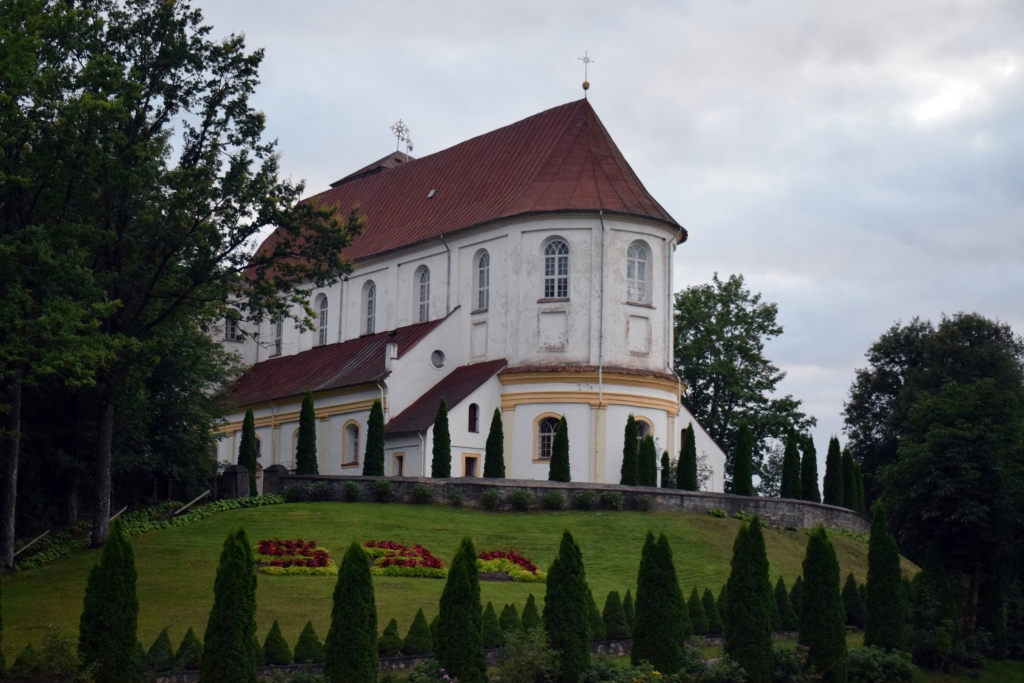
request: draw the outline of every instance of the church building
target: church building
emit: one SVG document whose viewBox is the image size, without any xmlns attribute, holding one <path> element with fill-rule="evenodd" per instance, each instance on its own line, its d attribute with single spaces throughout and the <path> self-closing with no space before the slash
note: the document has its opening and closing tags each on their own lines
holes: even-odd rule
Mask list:
<svg viewBox="0 0 1024 683">
<path fill-rule="evenodd" d="M 362 471 L 368 415 L 374 400 L 383 401 L 387 476 L 429 476 L 434 418 L 441 399 L 448 405 L 453 476 L 481 477 L 485 444 L 495 409 L 502 415 L 507 479 L 547 479 L 555 428 L 563 415 L 567 420 L 572 482 L 619 483 L 625 424 L 632 413 L 642 436 L 653 435 L 658 449 L 677 459 L 683 431 L 693 422 L 698 452 L 711 472 L 704 489 L 722 492 L 725 455 L 680 401 L 686 385 L 672 371 L 672 256 L 688 234 L 643 187 L 586 98 L 554 108 L 420 159 L 396 152 L 333 183 L 329 189 L 304 201 L 335 208 L 344 217 L 356 205 L 367 223 L 343 254 L 354 266 L 344 281 L 310 292 L 318 329 L 304 331 L 288 320 L 243 330 L 246 323 L 226 322 L 223 342 L 251 366 L 231 390 L 235 409 L 221 429 L 217 460 L 236 464 L 244 412 L 254 410 L 261 468 L 275 463 L 294 468 L 300 405 L 305 391 L 313 392 L 317 421 L 317 455 L 321 475 L 359 475 Z"/>
</svg>

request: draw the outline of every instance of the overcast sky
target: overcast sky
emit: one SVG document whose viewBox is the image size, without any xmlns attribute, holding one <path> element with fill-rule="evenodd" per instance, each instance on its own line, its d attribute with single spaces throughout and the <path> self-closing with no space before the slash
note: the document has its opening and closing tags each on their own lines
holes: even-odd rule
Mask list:
<svg viewBox="0 0 1024 683">
<path fill-rule="evenodd" d="M 256 105 L 267 114 L 269 135 L 279 140 L 284 173 L 307 182 L 307 194 L 322 191 L 332 181 L 395 149 L 389 126 L 400 117 L 409 127 L 419 157 L 581 96 L 583 69 L 577 58 L 590 52 L 590 102 L 646 187 L 691 234 L 674 261 L 677 287 L 710 281 L 712 274 L 743 273 L 751 289 L 778 303 L 784 334 L 768 346 L 768 356 L 789 374 L 781 389 L 796 396 L 819 421 L 815 436 L 822 459 L 828 437 L 842 430 L 841 406 L 868 345 L 894 322 L 967 310 L 997 317 L 1024 333 L 1024 8 L 1020 1 L 861 0 L 844 3 L 785 1 L 632 2 L 268 2 L 199 2 L 216 35 L 244 32 L 249 45 L 267 50 Z"/>
</svg>

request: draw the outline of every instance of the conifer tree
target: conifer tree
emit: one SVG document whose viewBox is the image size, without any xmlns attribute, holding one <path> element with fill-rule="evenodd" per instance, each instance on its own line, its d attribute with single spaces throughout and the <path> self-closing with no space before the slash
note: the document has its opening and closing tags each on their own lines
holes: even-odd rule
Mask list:
<svg viewBox="0 0 1024 683">
<path fill-rule="evenodd" d="M 599 611 L 589 585 L 586 588 L 588 607 L 590 640 L 595 641 L 605 640 L 607 636 L 607 630 L 601 612 Z"/>
<path fill-rule="evenodd" d="M 175 656 L 176 665 L 183 670 L 199 670 L 202 653 L 202 645 L 199 641 L 192 628 L 189 627 L 179 646 Z"/>
<path fill-rule="evenodd" d="M 374 588 L 365 551 L 354 541 L 344 555 L 333 595 L 331 622 L 325 641 L 325 660 L 324 675 L 332 683 L 375 683 L 377 679 L 378 663 L 378 635 Z"/>
<path fill-rule="evenodd" d="M 382 633 L 377 643 L 378 657 L 394 657 L 401 653 L 403 642 L 399 634 L 397 620 L 392 618 Z"/>
<path fill-rule="evenodd" d="M 854 473 L 853 510 L 862 514 L 864 513 L 865 509 L 864 487 L 861 467 L 860 463 L 855 462 L 853 467 Z"/>
<path fill-rule="evenodd" d="M 703 636 L 708 635 L 709 628 L 709 624 L 707 616 L 703 608 L 703 604 L 696 588 L 694 588 L 691 593 L 687 605 L 688 611 L 692 627 L 692 631 L 694 635 Z"/>
<path fill-rule="evenodd" d="M 716 602 L 716 603 L 722 625 L 724 635 L 727 628 L 729 611 L 728 608 L 728 583 L 720 589 Z"/>
<path fill-rule="evenodd" d="M 867 590 L 866 583 L 863 582 L 858 585 L 858 592 L 860 596 L 861 600 L 861 605 L 863 606 L 865 618 L 865 623 L 866 625 L 867 603 Z M 909 613 L 909 606 L 908 608 L 908 615 Z"/>
<path fill-rule="evenodd" d="M 782 630 L 782 618 L 775 596 L 774 591 L 769 581 L 767 586 L 768 594 L 768 603 L 771 616 L 771 627 L 773 632 L 777 632 Z"/>
<path fill-rule="evenodd" d="M 629 633 L 624 612 L 622 603 L 618 591 L 611 591 L 607 596 L 602 615 L 605 626 L 606 637 L 611 640 L 627 638 Z"/>
<path fill-rule="evenodd" d="M 566 419 L 563 415 L 560 419 L 553 439 L 551 457 L 549 468 L 549 481 L 571 482 L 569 451 L 569 444 Z"/>
<path fill-rule="evenodd" d="M 524 631 L 528 632 L 538 627 L 542 626 L 542 623 L 538 609 L 537 610 L 535 599 L 533 594 L 529 594 L 521 616 L 521 621 Z"/>
<path fill-rule="evenodd" d="M 641 441 L 639 451 L 638 468 L 639 486 L 657 487 L 657 458 L 656 447 L 654 443 L 653 436 L 648 435 Z"/>
<path fill-rule="evenodd" d="M 503 630 L 506 634 L 514 632 L 521 632 L 525 630 L 517 610 L 514 604 L 506 604 L 499 616 L 499 622 Z"/>
<path fill-rule="evenodd" d="M 845 614 L 845 624 L 851 626 L 863 628 L 865 624 L 865 611 L 864 606 L 857 582 L 852 572 L 850 572 L 843 587 L 842 596 Z"/>
<path fill-rule="evenodd" d="M 504 438 L 503 433 L 503 427 L 500 410 L 495 407 L 485 447 L 484 467 L 483 474 L 484 478 L 505 478 L 505 467 L 503 451 Z"/>
<path fill-rule="evenodd" d="M 170 670 L 175 664 L 175 658 L 173 648 L 169 637 L 168 628 L 164 628 L 160 633 L 149 650 L 146 655 L 145 662 L 148 669 L 153 672 L 165 672 Z"/>
<path fill-rule="evenodd" d="M 485 649 L 491 649 L 501 647 L 505 644 L 505 637 L 492 602 L 488 602 L 482 616 L 482 631 L 484 646 Z"/>
<path fill-rule="evenodd" d="M 431 653 L 433 649 L 433 639 L 426 618 L 421 607 L 417 612 L 402 645 L 402 654 L 407 655 L 425 655 Z"/>
<path fill-rule="evenodd" d="M 751 683 L 770 683 L 773 661 L 771 613 L 766 585 L 769 585 L 767 556 L 759 519 L 755 517 L 750 523 L 742 526 L 735 540 L 730 575 L 727 585 L 727 614 L 724 652 L 743 666 Z"/>
<path fill-rule="evenodd" d="M 799 618 L 802 610 L 803 592 L 803 580 L 802 576 L 798 576 L 790 592 L 790 600 L 794 610 Z"/>
<path fill-rule="evenodd" d="M 787 436 L 783 460 L 782 472 L 780 488 L 780 498 L 802 499 L 801 472 L 801 464 L 798 443 L 798 437 L 795 430 L 791 427 Z"/>
<path fill-rule="evenodd" d="M 484 645 L 482 622 L 482 609 L 476 561 L 477 555 L 471 540 L 467 537 L 463 539 L 450 567 L 446 583 L 441 596 L 435 657 L 448 674 L 463 683 L 483 683 L 485 676 Z"/>
<path fill-rule="evenodd" d="M 204 638 L 199 683 L 255 683 L 258 645 L 255 621 L 256 602 L 255 597 L 256 581 L 252 551 L 244 531 L 240 529 L 229 534 L 223 545 L 214 585 L 214 603 L 209 616 Z"/>
<path fill-rule="evenodd" d="M 255 429 L 255 422 L 253 410 L 247 410 L 243 419 L 238 456 L 238 464 L 247 468 L 249 474 L 250 496 L 254 497 L 258 495 L 256 480 L 257 462 L 257 447 Z"/>
<path fill-rule="evenodd" d="M 284 637 L 281 631 L 277 620 L 275 620 L 267 636 L 263 645 L 264 662 L 268 665 L 287 665 L 293 663 L 293 654 Z"/>
<path fill-rule="evenodd" d="M 780 618 L 780 630 L 785 631 L 796 631 L 799 627 L 799 617 L 794 608 L 783 577 L 780 576 L 776 584 L 774 591 L 775 600 Z"/>
<path fill-rule="evenodd" d="M 7 670 L 6 661 L 2 650 L 3 630 L 2 607 L 2 580 L 0 580 L 0 675 Z M 0 571 L 0 575 L 2 575 L 2 571 Z"/>
<path fill-rule="evenodd" d="M 623 457 L 620 474 L 620 485 L 635 486 L 639 484 L 638 447 L 638 441 L 636 424 L 634 416 L 630 414 L 627 420 L 624 435 Z"/>
<path fill-rule="evenodd" d="M 558 660 L 559 680 L 563 683 L 575 683 L 590 664 L 589 644 L 591 632 L 588 593 L 581 551 L 569 531 L 564 531 L 558 554 L 548 572 L 543 621 L 551 648 L 559 654 Z"/>
<path fill-rule="evenodd" d="M 821 498 L 820 491 L 818 485 L 816 450 L 811 436 L 807 436 L 803 443 L 803 455 L 801 463 L 801 491 L 802 499 L 812 502 L 821 503 Z"/>
<path fill-rule="evenodd" d="M 844 487 L 842 457 L 838 438 L 833 436 L 830 440 L 826 458 L 825 473 L 823 483 L 823 502 L 827 504 L 842 507 Z"/>
<path fill-rule="evenodd" d="M 754 496 L 755 492 L 752 481 L 753 469 L 753 437 L 748 425 L 744 422 L 740 426 L 738 431 L 732 471 L 732 478 L 729 491 L 737 495 Z"/>
<path fill-rule="evenodd" d="M 364 457 L 363 476 L 384 476 L 385 453 L 384 448 L 384 419 L 381 401 L 377 399 L 372 404 L 367 423 L 366 447 Z"/>
<path fill-rule="evenodd" d="M 710 588 L 706 588 L 702 597 L 702 604 L 708 625 L 707 635 L 712 636 L 718 636 L 722 635 L 724 631 L 716 601 L 714 596 Z"/>
<path fill-rule="evenodd" d="M 627 589 L 627 591 L 623 600 L 623 611 L 626 622 L 627 632 L 631 638 L 632 635 L 633 625 L 635 621 L 635 605 L 630 590 Z"/>
<path fill-rule="evenodd" d="M 433 427 L 433 440 L 431 478 L 451 478 L 451 443 L 446 402 L 441 398 L 436 414 Z"/>
<path fill-rule="evenodd" d="M 848 443 L 847 446 L 843 449 L 841 459 L 843 489 L 841 506 L 850 509 L 854 509 L 855 489 L 854 460 Z"/>
<path fill-rule="evenodd" d="M 320 641 L 310 620 L 307 623 L 301 632 L 294 650 L 294 663 L 304 663 L 308 662 L 317 663 L 322 663 L 325 659 L 324 645 Z"/>
<path fill-rule="evenodd" d="M 905 598 L 901 577 L 900 558 L 896 543 L 887 526 L 887 518 L 881 503 L 875 503 L 873 518 L 868 548 L 867 599 L 864 645 L 889 650 L 906 650 L 905 626 L 907 622 Z"/>
<path fill-rule="evenodd" d="M 669 455 L 667 451 L 664 451 L 661 457 L 661 475 L 660 480 L 661 484 L 661 488 L 675 488 L 675 477 L 672 476 L 671 467 L 671 463 Z"/>
<path fill-rule="evenodd" d="M 95 664 L 97 668 L 96 679 L 112 683 L 129 683 L 136 678 L 135 655 L 137 641 L 137 622 L 139 605 L 136 590 L 137 577 L 132 548 L 125 534 L 121 520 L 116 518 L 113 523 L 99 563 L 91 569 L 86 587 L 80 624 L 78 653 L 84 666 Z"/>
<path fill-rule="evenodd" d="M 300 412 L 299 429 L 296 446 L 296 473 L 302 475 L 314 475 L 319 474 L 318 469 L 316 441 L 316 419 L 312 392 L 305 392 Z"/>
<path fill-rule="evenodd" d="M 439 613 L 434 616 L 429 625 L 429 628 L 432 639 L 432 651 L 436 653 L 440 639 L 439 627 L 440 617 Z"/>
<path fill-rule="evenodd" d="M 798 642 L 808 648 L 808 662 L 823 678 L 824 683 L 846 683 L 848 666 L 844 608 L 840 588 L 840 569 L 833 546 L 824 529 L 820 527 L 810 534 L 803 566 L 804 590 Z"/>
<path fill-rule="evenodd" d="M 697 456 L 695 442 L 695 434 L 692 421 L 685 431 L 677 469 L 677 488 L 682 490 L 695 491 L 699 489 L 697 466 Z"/>
<path fill-rule="evenodd" d="M 635 666 L 646 660 L 658 671 L 668 674 L 677 672 L 684 662 L 684 640 L 693 631 L 676 575 L 671 552 L 666 536 L 662 533 L 656 541 L 653 534 L 649 532 L 643 547 L 637 580 L 636 612 L 632 632 L 631 662 Z"/>
</svg>

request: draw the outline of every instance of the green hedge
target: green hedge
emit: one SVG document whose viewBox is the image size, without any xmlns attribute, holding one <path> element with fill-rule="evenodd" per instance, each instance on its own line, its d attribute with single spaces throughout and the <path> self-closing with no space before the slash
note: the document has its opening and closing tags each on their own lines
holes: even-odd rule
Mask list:
<svg viewBox="0 0 1024 683">
<path fill-rule="evenodd" d="M 522 567 L 507 559 L 501 558 L 486 561 L 478 559 L 476 564 L 479 572 L 504 572 L 508 574 L 513 581 L 522 582 L 531 582 L 544 583 L 546 580 L 546 574 L 538 570 L 536 574 L 530 572 Z"/>
<path fill-rule="evenodd" d="M 446 578 L 448 570 L 428 567 L 404 567 L 391 565 L 387 567 L 371 567 L 370 571 L 373 576 L 391 576 L 423 578 Z"/>
</svg>

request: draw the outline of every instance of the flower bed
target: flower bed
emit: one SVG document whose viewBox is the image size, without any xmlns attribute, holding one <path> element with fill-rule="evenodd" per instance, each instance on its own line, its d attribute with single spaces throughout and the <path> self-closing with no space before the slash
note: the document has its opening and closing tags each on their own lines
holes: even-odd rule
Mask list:
<svg viewBox="0 0 1024 683">
<path fill-rule="evenodd" d="M 523 582 L 545 582 L 546 574 L 542 572 L 527 558 L 515 552 L 516 551 L 486 551 L 478 555 L 477 567 L 482 580 L 509 580 Z"/>
<path fill-rule="evenodd" d="M 396 576 L 430 578 L 445 578 L 448 574 L 443 562 L 419 544 L 411 548 L 389 540 L 382 541 L 367 541 L 364 545 L 364 550 L 372 560 L 371 573 L 378 576 Z"/>
<path fill-rule="evenodd" d="M 315 541 L 272 539 L 274 540 L 260 540 L 257 545 L 255 559 L 259 570 L 264 573 L 274 575 L 337 575 L 337 568 L 326 550 L 319 547 Z"/>
</svg>

